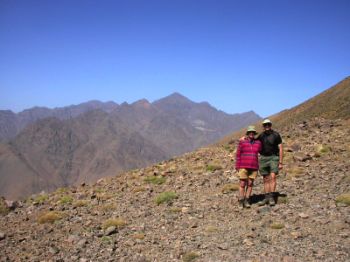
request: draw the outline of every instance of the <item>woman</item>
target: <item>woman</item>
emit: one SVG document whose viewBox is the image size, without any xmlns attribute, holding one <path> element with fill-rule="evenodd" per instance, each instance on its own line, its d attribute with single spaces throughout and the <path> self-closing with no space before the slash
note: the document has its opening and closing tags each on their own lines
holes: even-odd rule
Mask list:
<svg viewBox="0 0 350 262">
<path fill-rule="evenodd" d="M 242 209 L 245 207 L 249 209 L 251 205 L 250 198 L 252 191 L 254 180 L 257 176 L 257 173 L 259 168 L 258 155 L 261 150 L 262 146 L 260 141 L 254 138 L 257 133 L 254 126 L 249 126 L 246 133 L 248 139 L 240 140 L 237 150 L 236 157 L 236 168 L 240 180 L 239 195 L 239 208 Z"/>
</svg>

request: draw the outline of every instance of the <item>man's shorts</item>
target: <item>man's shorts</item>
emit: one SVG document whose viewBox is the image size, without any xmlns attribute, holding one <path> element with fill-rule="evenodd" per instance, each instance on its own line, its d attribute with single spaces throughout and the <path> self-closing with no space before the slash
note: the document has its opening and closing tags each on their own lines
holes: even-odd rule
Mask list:
<svg viewBox="0 0 350 262">
<path fill-rule="evenodd" d="M 272 155 L 274 156 L 260 156 L 259 165 L 259 171 L 262 176 L 265 176 L 271 174 L 269 173 L 273 173 L 278 174 L 279 170 L 279 156 Z"/>
<path fill-rule="evenodd" d="M 243 169 L 239 169 L 238 174 L 239 179 L 252 179 L 254 180 L 257 176 L 258 170 L 251 169 L 247 169 L 241 168 Z"/>
</svg>

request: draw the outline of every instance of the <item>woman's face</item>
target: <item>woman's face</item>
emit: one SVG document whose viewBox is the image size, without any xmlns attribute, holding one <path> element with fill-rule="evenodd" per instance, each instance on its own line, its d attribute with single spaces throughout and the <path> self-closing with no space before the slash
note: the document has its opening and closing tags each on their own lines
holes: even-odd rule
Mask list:
<svg viewBox="0 0 350 262">
<path fill-rule="evenodd" d="M 249 132 L 248 135 L 249 138 L 252 139 L 255 137 L 255 132 Z"/>
</svg>

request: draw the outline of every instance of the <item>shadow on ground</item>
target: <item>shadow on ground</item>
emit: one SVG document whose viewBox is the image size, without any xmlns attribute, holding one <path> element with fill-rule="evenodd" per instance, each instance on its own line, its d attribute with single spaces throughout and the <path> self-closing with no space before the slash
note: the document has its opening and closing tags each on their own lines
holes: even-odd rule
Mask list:
<svg viewBox="0 0 350 262">
<path fill-rule="evenodd" d="M 251 204 L 255 204 L 263 200 L 264 198 L 264 194 L 253 194 L 251 197 Z M 279 197 L 287 197 L 287 195 L 283 193 L 277 192 L 276 192 L 274 196 L 276 202 L 278 205 L 278 201 Z"/>
</svg>

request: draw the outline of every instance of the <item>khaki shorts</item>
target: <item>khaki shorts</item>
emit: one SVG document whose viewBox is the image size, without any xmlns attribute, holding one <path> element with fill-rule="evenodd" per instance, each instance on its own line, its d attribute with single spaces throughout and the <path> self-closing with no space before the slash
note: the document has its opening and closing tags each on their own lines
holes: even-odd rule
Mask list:
<svg viewBox="0 0 350 262">
<path fill-rule="evenodd" d="M 243 169 L 239 169 L 238 174 L 239 179 L 254 179 L 252 180 L 256 179 L 258 172 L 258 171 L 253 169 L 249 169 L 241 168 Z"/>
</svg>

